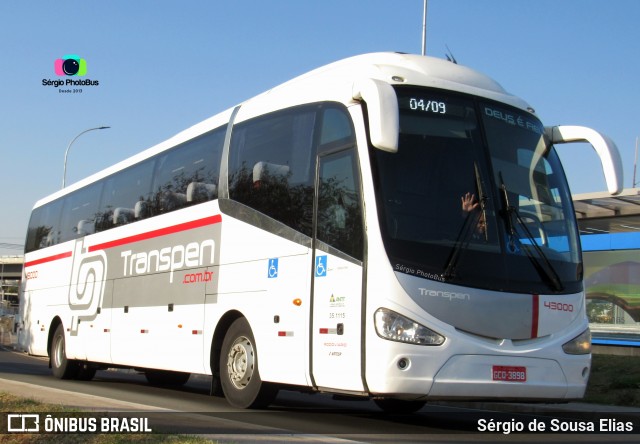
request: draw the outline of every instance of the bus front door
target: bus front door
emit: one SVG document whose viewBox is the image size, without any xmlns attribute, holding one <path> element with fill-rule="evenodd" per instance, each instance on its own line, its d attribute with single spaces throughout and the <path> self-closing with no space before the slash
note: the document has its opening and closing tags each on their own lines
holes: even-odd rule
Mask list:
<svg viewBox="0 0 640 444">
<path fill-rule="evenodd" d="M 314 213 L 316 218 L 312 268 L 313 284 L 312 289 L 311 340 L 311 370 L 314 386 L 334 389 L 360 392 L 364 391 L 361 347 L 363 335 L 362 309 L 363 305 L 363 275 L 364 237 L 359 171 L 355 149 L 348 149 L 319 156 L 318 161 Z"/>
</svg>

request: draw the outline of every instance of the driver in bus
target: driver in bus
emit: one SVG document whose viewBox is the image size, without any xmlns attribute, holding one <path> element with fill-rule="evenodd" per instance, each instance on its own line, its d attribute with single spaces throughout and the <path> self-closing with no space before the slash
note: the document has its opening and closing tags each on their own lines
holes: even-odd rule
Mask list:
<svg viewBox="0 0 640 444">
<path fill-rule="evenodd" d="M 481 210 L 479 201 L 477 201 L 474 193 L 467 192 L 464 196 L 461 197 L 462 211 L 465 218 L 470 216 L 473 217 L 470 213 L 477 211 L 480 211 L 475 228 L 474 237 L 479 236 L 483 236 L 486 240 L 486 229 L 487 231 L 485 212 Z"/>
</svg>

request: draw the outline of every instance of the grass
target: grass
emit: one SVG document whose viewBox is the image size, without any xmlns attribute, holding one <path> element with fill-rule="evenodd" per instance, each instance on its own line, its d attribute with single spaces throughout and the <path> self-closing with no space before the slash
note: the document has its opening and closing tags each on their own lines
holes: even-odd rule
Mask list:
<svg viewBox="0 0 640 444">
<path fill-rule="evenodd" d="M 54 442 L 64 444 L 117 444 L 122 443 L 145 444 L 211 444 L 211 440 L 185 435 L 151 434 L 102 434 L 98 433 L 92 434 L 49 434 L 9 433 L 0 435 L 0 444 L 37 444 Z M 28 398 L 20 397 L 0 392 L 0 412 L 3 416 L 8 413 L 23 413 L 56 414 L 80 412 L 80 410 L 68 408 L 58 405 L 42 403 Z M 1 419 L 6 420 L 6 417 Z"/>
<path fill-rule="evenodd" d="M 584 401 L 590 403 L 624 406 L 640 407 L 640 357 L 632 356 L 621 356 L 594 354 L 592 358 L 592 370 Z"/>
</svg>

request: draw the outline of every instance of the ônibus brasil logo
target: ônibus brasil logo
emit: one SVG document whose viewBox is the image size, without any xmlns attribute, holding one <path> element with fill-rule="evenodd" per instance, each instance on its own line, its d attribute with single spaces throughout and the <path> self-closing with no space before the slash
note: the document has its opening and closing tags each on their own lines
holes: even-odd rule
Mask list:
<svg viewBox="0 0 640 444">
<path fill-rule="evenodd" d="M 54 60 L 54 73 L 59 77 L 66 77 L 66 79 L 62 78 L 56 79 L 42 79 L 42 86 L 52 86 L 59 89 L 59 93 L 82 93 L 82 89 L 76 87 L 99 86 L 99 80 L 83 79 L 77 79 L 77 77 L 84 77 L 87 73 L 87 60 L 75 54 L 69 54 Z M 68 87 L 70 88 L 64 89 L 61 87 Z"/>
</svg>

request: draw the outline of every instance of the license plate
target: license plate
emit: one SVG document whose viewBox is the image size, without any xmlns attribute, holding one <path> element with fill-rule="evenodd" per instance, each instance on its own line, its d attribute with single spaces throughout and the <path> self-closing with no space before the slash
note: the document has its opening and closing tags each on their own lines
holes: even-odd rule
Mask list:
<svg viewBox="0 0 640 444">
<path fill-rule="evenodd" d="M 520 366 L 492 366 L 492 380 L 497 381 L 526 382 L 527 376 L 526 367 Z"/>
</svg>

